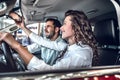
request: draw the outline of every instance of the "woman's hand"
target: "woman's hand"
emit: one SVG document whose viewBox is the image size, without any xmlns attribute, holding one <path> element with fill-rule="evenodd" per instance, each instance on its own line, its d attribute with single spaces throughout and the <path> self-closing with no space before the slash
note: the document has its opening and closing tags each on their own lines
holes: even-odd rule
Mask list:
<svg viewBox="0 0 120 80">
<path fill-rule="evenodd" d="M 21 57 L 24 61 L 26 64 L 27 65 L 29 63 L 33 56 L 30 52 L 29 54 L 29 51 L 25 48 L 13 38 L 13 36 L 9 33 L 4 32 L 0 32 L 0 41 L 4 41 L 8 44 L 15 50 L 16 50 Z"/>
<path fill-rule="evenodd" d="M 2 32 L 0 32 L 0 41 L 4 41 L 8 44 L 13 48 L 16 48 L 18 45 L 18 43 L 13 37 L 10 33 Z"/>
</svg>

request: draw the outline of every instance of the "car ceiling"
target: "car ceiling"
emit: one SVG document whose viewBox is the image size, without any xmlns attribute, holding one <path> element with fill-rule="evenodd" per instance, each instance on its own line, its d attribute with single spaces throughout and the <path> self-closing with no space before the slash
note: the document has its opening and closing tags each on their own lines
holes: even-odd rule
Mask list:
<svg viewBox="0 0 120 80">
<path fill-rule="evenodd" d="M 71 9 L 75 9 L 84 11 L 90 19 L 95 18 L 93 17 L 99 16 L 103 14 L 105 14 L 113 11 L 114 9 L 112 3 L 111 4 L 110 0 L 21 0 L 21 5 L 22 11 L 26 21 L 26 23 L 36 22 L 37 20 L 37 22 L 42 20 L 48 17 L 60 18 L 59 19 L 59 20 L 63 20 L 64 16 L 64 14 L 67 10 Z"/>
</svg>

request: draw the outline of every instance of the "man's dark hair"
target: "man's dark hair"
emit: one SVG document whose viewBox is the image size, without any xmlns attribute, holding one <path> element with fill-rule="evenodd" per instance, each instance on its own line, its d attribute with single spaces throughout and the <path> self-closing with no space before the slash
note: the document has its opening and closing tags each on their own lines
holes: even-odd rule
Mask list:
<svg viewBox="0 0 120 80">
<path fill-rule="evenodd" d="M 61 24 L 59 20 L 57 19 L 52 18 L 48 18 L 45 22 L 49 21 L 53 21 L 53 25 L 56 27 L 59 27 L 60 29 L 61 25 Z"/>
</svg>

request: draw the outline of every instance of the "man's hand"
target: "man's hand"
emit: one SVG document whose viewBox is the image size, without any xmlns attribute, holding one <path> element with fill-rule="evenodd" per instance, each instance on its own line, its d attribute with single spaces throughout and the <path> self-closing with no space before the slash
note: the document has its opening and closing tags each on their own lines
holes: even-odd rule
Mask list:
<svg viewBox="0 0 120 80">
<path fill-rule="evenodd" d="M 10 18 L 13 19 L 18 27 L 23 29 L 25 26 L 24 22 L 24 18 L 22 17 L 18 14 L 14 12 L 10 12 L 9 15 Z"/>
<path fill-rule="evenodd" d="M 9 15 L 9 17 L 15 21 L 16 25 L 20 28 L 29 36 L 32 31 L 27 28 L 24 21 L 24 17 L 23 19 L 21 16 L 14 12 L 10 12 Z"/>
</svg>

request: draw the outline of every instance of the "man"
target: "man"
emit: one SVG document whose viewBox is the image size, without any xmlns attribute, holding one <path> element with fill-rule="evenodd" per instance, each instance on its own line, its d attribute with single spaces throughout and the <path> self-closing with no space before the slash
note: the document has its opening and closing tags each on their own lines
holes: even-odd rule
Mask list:
<svg viewBox="0 0 120 80">
<path fill-rule="evenodd" d="M 64 50 L 65 49 L 67 45 L 65 41 L 61 38 L 60 33 L 60 29 L 61 25 L 59 21 L 56 19 L 54 19 L 50 18 L 52 19 L 48 19 L 46 20 L 45 33 L 46 39 L 40 36 L 39 36 L 28 29 L 25 25 L 26 24 L 24 24 L 17 22 L 16 23 L 21 26 L 18 26 L 26 33 L 33 42 L 35 42 L 34 44 L 27 46 L 28 51 L 31 53 L 33 53 L 40 50 L 41 56 L 42 59 L 48 64 L 53 65 L 56 61 L 56 59 L 59 55 L 60 51 Z M 15 16 L 17 15 L 13 12 L 12 11 L 9 15 L 14 19 L 14 17 L 16 21 L 17 17 L 19 21 L 20 20 L 22 19 L 19 19 L 19 16 Z M 49 44 L 50 43 L 52 44 Z"/>
</svg>

